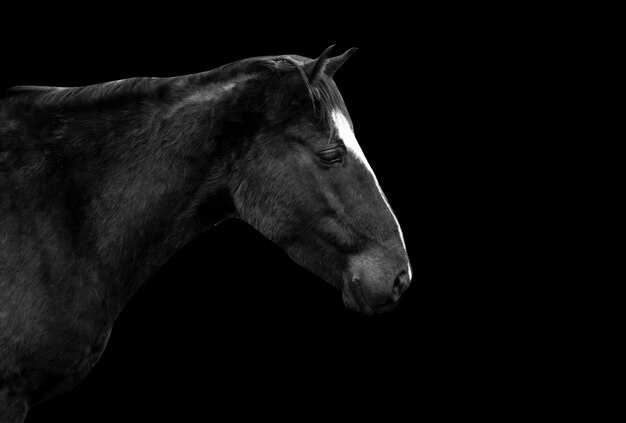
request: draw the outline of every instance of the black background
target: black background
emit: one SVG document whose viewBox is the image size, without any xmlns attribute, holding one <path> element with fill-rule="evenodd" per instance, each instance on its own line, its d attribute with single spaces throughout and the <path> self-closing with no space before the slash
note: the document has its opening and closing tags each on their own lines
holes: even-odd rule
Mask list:
<svg viewBox="0 0 626 423">
<path fill-rule="evenodd" d="M 432 10 L 360 5 L 362 10 L 341 13 L 329 6 L 309 4 L 310 10 L 227 10 L 210 4 L 185 8 L 132 11 L 122 7 L 97 8 L 61 18 L 19 13 L 3 18 L 17 21 L 2 52 L 2 90 L 17 84 L 79 86 L 138 76 L 174 76 L 209 70 L 229 62 L 258 55 L 293 54 L 315 57 L 333 43 L 338 54 L 353 46 L 360 49 L 334 77 L 355 123 L 356 134 L 402 226 L 413 267 L 413 283 L 394 312 L 367 318 L 343 307 L 340 292 L 298 267 L 280 250 L 243 222 L 228 221 L 190 243 L 140 289 L 117 321 L 105 353 L 90 374 L 74 390 L 31 409 L 28 423 L 58 421 L 68 422 L 203 421 L 217 416 L 300 419 L 305 416 L 378 416 L 395 419 L 404 413 L 489 413 L 516 397 L 507 395 L 512 380 L 524 372 L 527 361 L 513 358 L 534 355 L 510 335 L 520 331 L 513 311 L 522 292 L 523 269 L 512 262 L 504 239 L 514 235 L 506 225 L 511 204 L 501 177 L 512 151 L 497 142 L 508 117 L 504 97 L 524 89 L 508 78 L 525 65 L 509 52 L 523 52 L 523 33 L 512 36 L 506 28 L 515 18 L 504 12 L 496 24 L 477 10 Z M 521 135 L 514 131 L 507 140 L 515 144 Z"/>
</svg>

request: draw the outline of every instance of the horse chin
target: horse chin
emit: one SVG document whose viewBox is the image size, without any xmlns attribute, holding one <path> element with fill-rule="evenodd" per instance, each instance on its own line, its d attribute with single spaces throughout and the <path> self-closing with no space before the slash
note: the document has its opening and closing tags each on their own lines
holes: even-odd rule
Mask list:
<svg viewBox="0 0 626 423">
<path fill-rule="evenodd" d="M 372 294 L 368 295 L 367 294 L 362 282 L 358 278 L 354 278 L 345 282 L 342 291 L 344 305 L 350 309 L 369 316 L 375 314 L 379 314 L 386 313 L 394 309 L 398 305 L 398 301 L 394 301 L 390 299 L 384 299 Z"/>
<path fill-rule="evenodd" d="M 374 311 L 368 302 L 363 290 L 361 283 L 356 279 L 352 279 L 344 284 L 342 292 L 343 301 L 345 306 L 350 309 L 369 316 L 375 313 Z"/>
</svg>

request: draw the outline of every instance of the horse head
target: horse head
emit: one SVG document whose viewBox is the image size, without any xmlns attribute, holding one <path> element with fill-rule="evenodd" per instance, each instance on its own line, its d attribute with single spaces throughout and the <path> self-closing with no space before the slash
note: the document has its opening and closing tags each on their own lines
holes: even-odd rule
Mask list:
<svg viewBox="0 0 626 423">
<path fill-rule="evenodd" d="M 336 57 L 329 57 L 332 45 L 315 61 L 299 56 L 283 56 L 273 61 L 274 68 L 264 83 L 255 107 L 263 122 L 250 145 L 238 161 L 232 195 L 238 216 L 285 250 L 292 259 L 306 269 L 342 290 L 344 303 L 349 308 L 368 314 L 391 311 L 411 282 L 411 269 L 401 228 L 355 136 L 352 121 L 332 76 L 356 49 L 351 49 Z"/>
</svg>

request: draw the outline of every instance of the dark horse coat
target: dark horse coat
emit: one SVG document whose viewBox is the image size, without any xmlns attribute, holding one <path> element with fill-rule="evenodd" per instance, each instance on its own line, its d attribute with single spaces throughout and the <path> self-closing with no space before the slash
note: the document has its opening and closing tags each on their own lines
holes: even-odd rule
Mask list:
<svg viewBox="0 0 626 423">
<path fill-rule="evenodd" d="M 309 109 L 313 82 L 318 84 L 315 109 L 330 107 L 348 113 L 329 78 L 353 50 L 329 60 L 326 53 L 315 61 L 298 56 L 282 56 L 247 59 L 204 73 L 172 78 L 137 78 L 78 88 L 18 87 L 0 100 L 0 422 L 19 422 L 32 405 L 73 387 L 94 365 L 104 350 L 114 321 L 133 293 L 158 267 L 195 236 L 228 217 L 239 217 L 243 207 L 250 223 L 278 244 L 291 237 L 281 231 L 293 217 L 270 203 L 273 218 L 260 212 L 259 204 L 273 201 L 262 192 L 274 183 L 256 182 L 249 174 L 264 165 L 267 154 L 282 155 L 274 146 L 252 151 L 252 145 L 284 133 L 296 116 Z M 359 236 L 342 235 L 340 251 L 354 253 L 365 240 L 381 240 L 405 267 L 393 284 L 394 302 L 408 283 L 404 253 L 393 218 L 356 213 L 372 232 Z M 339 254 L 329 253 L 314 260 L 331 268 L 347 267 Z M 329 168 L 344 158 L 338 148 L 323 154 L 319 168 Z M 348 299 L 354 307 L 366 309 L 366 292 L 359 286 L 359 294 Z M 375 185 L 362 166 L 351 171 L 375 190 Z M 288 172 L 279 159 L 271 170 L 284 177 Z M 371 195 L 376 206 L 387 211 L 383 197 Z M 235 191 L 245 197 L 236 211 L 233 195 Z M 360 260 L 364 263 L 383 263 L 382 259 Z M 330 281 L 334 275 L 318 274 Z"/>
<path fill-rule="evenodd" d="M 180 102 L 189 90 L 246 74 L 263 65 L 264 61 L 246 61 L 208 73 L 173 79 L 136 79 L 79 89 L 22 89 L 8 95 L 0 104 L 0 414 L 0 421 L 13 421 L 11 415 L 22 415 L 27 407 L 74 386 L 96 363 L 106 344 L 114 320 L 132 294 L 152 272 L 186 242 L 233 211 L 221 197 L 232 180 L 232 164 L 237 151 L 223 145 L 261 123 L 247 116 L 227 115 L 228 106 L 211 108 L 209 115 L 193 102 Z M 211 144 L 192 143 L 201 133 Z M 246 109 L 246 115 L 258 113 L 253 106 Z"/>
</svg>

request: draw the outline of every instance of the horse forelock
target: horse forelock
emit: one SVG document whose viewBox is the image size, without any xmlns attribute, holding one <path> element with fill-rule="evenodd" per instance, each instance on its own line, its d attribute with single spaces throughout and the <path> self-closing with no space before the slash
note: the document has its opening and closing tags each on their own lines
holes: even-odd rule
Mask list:
<svg viewBox="0 0 626 423">
<path fill-rule="evenodd" d="M 266 65 L 279 72 L 288 72 L 297 71 L 311 100 L 315 114 L 320 119 L 324 126 L 332 132 L 336 131 L 333 119 L 333 112 L 339 110 L 349 119 L 349 114 L 341 95 L 332 78 L 324 74 L 320 75 L 313 83 L 310 82 L 305 70 L 305 66 L 313 60 L 302 56 L 289 55 L 267 58 Z"/>
</svg>

